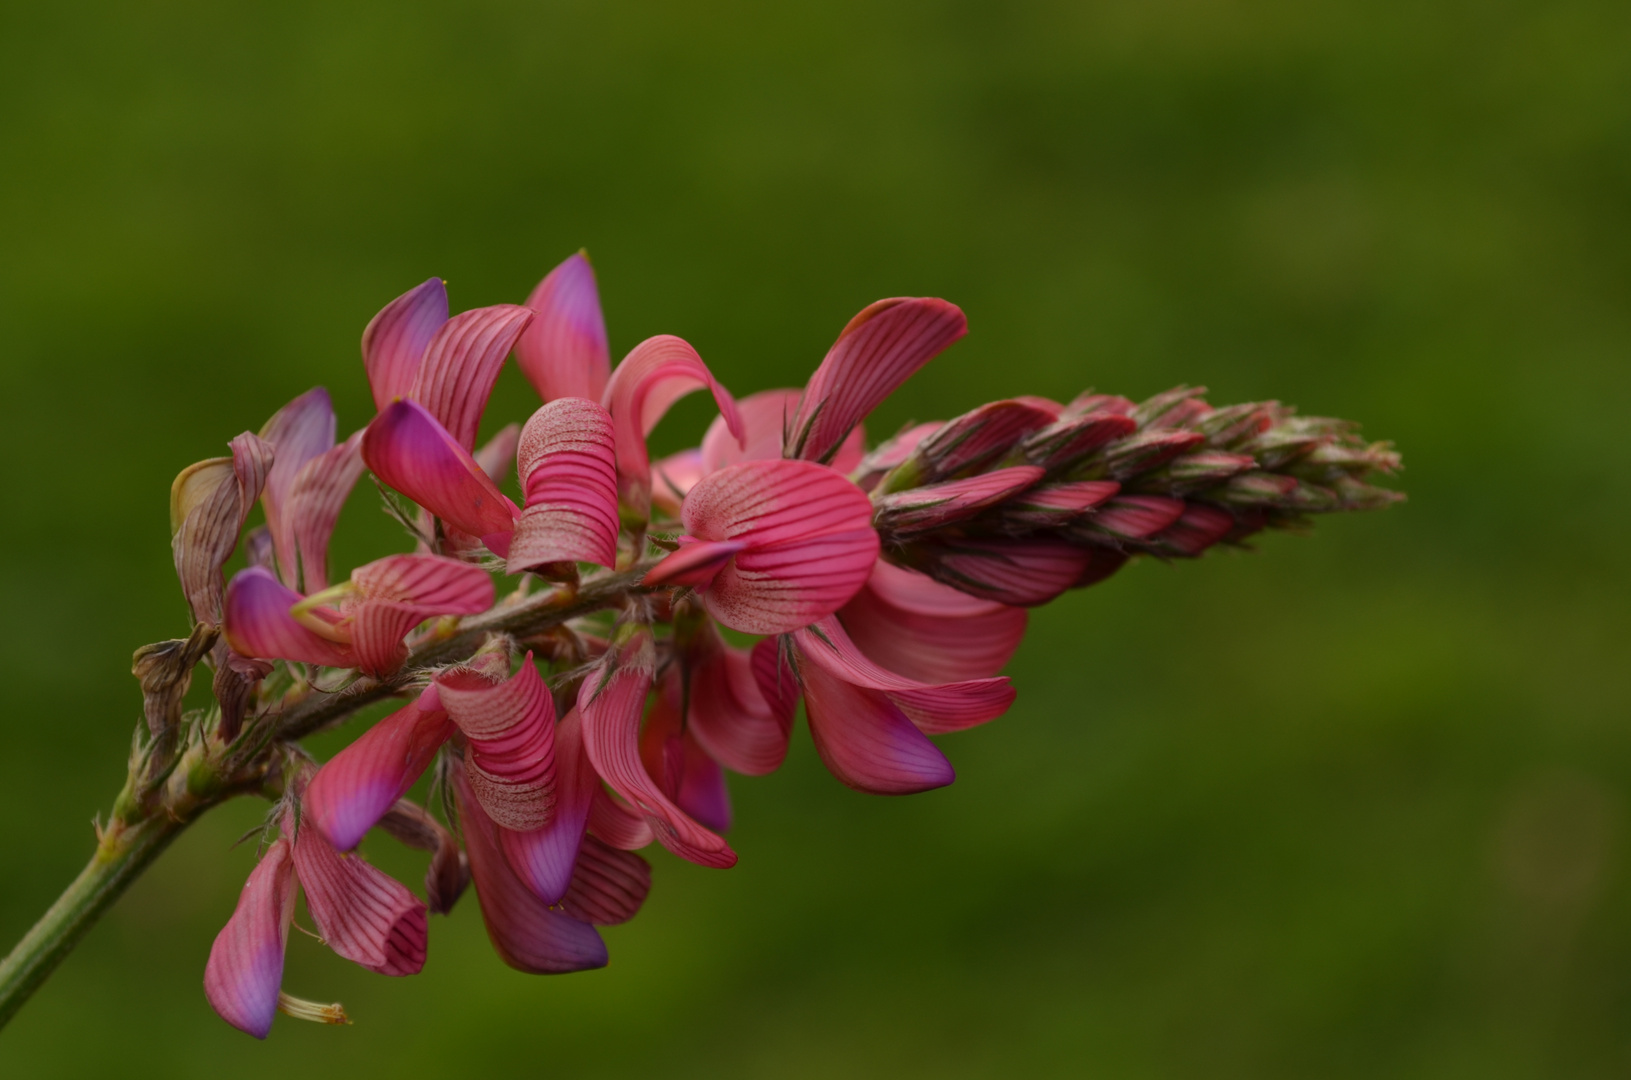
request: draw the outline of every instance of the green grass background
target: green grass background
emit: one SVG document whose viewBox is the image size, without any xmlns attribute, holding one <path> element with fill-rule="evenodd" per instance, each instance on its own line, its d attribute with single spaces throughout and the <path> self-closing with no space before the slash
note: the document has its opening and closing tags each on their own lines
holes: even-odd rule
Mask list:
<svg viewBox="0 0 1631 1080">
<path fill-rule="evenodd" d="M 521 299 L 548 268 L 581 245 L 596 259 L 615 354 L 658 331 L 686 336 L 737 394 L 802 382 L 851 313 L 878 296 L 940 294 L 966 308 L 972 334 L 879 409 L 874 435 L 1011 394 L 1147 393 L 1202 382 L 1219 402 L 1275 397 L 1399 442 L 1410 503 L 1194 563 L 1141 565 L 1039 612 L 1012 669 L 1021 697 L 1002 721 L 942 741 L 960 776 L 951 789 L 899 801 L 857 795 L 824 774 L 802 730 L 781 773 L 733 781 L 740 866 L 708 872 L 658 854 L 653 896 L 635 923 L 610 930 L 608 970 L 547 980 L 511 973 L 487 948 L 473 899 L 438 922 L 421 978 L 371 977 L 296 934 L 285 985 L 302 996 L 346 1002 L 356 1026 L 329 1030 L 282 1019 L 265 1045 L 227 1029 L 202 998 L 202 965 L 253 858 L 231 844 L 262 812 L 241 801 L 190 830 L 0 1036 L 5 1077 L 582 1076 L 1608 1077 L 1631 1071 L 1631 636 L 1626 418 L 1631 389 L 1631 8 L 1615 2 L 1182 0 L 977 3 L 69 3 L 0 8 L 0 940 L 15 941 L 91 852 L 90 820 L 116 793 L 139 704 L 130 651 L 187 629 L 166 543 L 171 476 L 314 383 L 330 387 L 347 431 L 371 414 L 355 341 L 379 305 L 432 273 L 448 278 L 455 308 Z M 398 544 L 370 492 L 349 509 L 335 547 L 344 568 Z M 513 370 L 499 385 L 488 426 L 534 407 Z M 708 410 L 691 402 L 659 432 L 665 449 L 696 439 Z M 413 876 L 417 860 L 371 840 L 380 862 Z"/>
</svg>

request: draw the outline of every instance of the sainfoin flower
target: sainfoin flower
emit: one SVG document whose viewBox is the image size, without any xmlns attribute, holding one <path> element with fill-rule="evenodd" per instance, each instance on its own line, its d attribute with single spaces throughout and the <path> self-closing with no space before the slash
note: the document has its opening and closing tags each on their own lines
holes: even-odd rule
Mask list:
<svg viewBox="0 0 1631 1080">
<path fill-rule="evenodd" d="M 407 975 L 424 963 L 427 913 L 445 913 L 472 882 L 491 941 L 502 961 L 528 973 L 565 973 L 608 962 L 598 927 L 632 918 L 650 890 L 651 869 L 635 851 L 655 842 L 702 867 L 732 866 L 730 773 L 765 776 L 783 763 L 801 701 L 818 755 L 837 780 L 862 792 L 905 795 L 949 784 L 956 774 L 936 738 L 1003 716 L 1016 694 L 1002 670 L 1025 635 L 1028 608 L 1109 577 L 1137 555 L 1182 559 L 1314 512 L 1384 505 L 1396 497 L 1366 482 L 1398 465 L 1386 444 L 1361 444 L 1348 426 L 1265 403 L 1215 409 L 1187 387 L 1142 402 L 1088 393 L 1066 404 L 1029 396 L 984 404 L 948 421 L 915 424 L 868 450 L 862 422 L 887 396 L 968 331 L 960 309 L 934 297 L 880 300 L 849 320 L 805 386 L 733 397 L 689 343 L 665 334 L 638 343 L 614 369 L 593 271 L 581 252 L 551 271 L 522 305 L 494 305 L 449 317 L 446 291 L 435 277 L 390 302 L 366 327 L 361 348 L 376 415 L 341 443 L 326 392 L 312 391 L 177 479 L 172 498 L 174 560 L 195 619 L 223 636 L 213 659 L 222 718 L 211 746 L 231 747 L 243 723 L 272 725 L 302 699 L 395 696 L 406 700 L 321 766 L 274 739 L 262 774 L 277 788 L 279 837 L 267 845 L 206 968 L 208 999 L 232 1025 L 264 1037 L 276 1010 L 320 1020 L 344 1014 L 281 995 L 283 954 L 297 886 L 331 947 L 375 972 Z M 384 555 L 330 582 L 329 536 L 364 467 L 379 481 L 414 550 Z M 705 388 L 719 414 L 697 445 L 653 463 L 645 440 L 676 398 Z M 423 902 L 368 864 L 361 851 L 375 827 L 431 855 Z M 489 395 L 511 351 L 543 404 L 477 447 Z M 223 588 L 222 573 L 258 500 L 266 523 L 248 534 L 248 564 Z M 446 825 L 408 796 L 427 773 L 454 812 Z"/>
</svg>

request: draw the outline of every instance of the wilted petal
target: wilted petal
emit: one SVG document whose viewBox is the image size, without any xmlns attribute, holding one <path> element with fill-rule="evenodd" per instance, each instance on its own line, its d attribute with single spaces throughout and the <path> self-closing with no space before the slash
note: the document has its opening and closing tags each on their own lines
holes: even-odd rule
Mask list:
<svg viewBox="0 0 1631 1080">
<path fill-rule="evenodd" d="M 1031 486 L 1044 474 L 1042 469 L 1031 466 L 1017 466 L 897 492 L 877 499 L 874 523 L 879 530 L 898 535 L 935 529 L 972 517 L 984 508 L 1000 503 Z"/>
<path fill-rule="evenodd" d="M 501 850 L 498 830 L 471 791 L 462 766 L 455 762 L 451 775 L 458 802 L 472 875 L 490 940 L 501 959 L 511 967 L 530 973 L 563 973 L 605 966 L 608 958 L 604 943 L 591 925 L 550 907 L 515 874 Z"/>
<path fill-rule="evenodd" d="M 293 618 L 290 608 L 304 600 L 299 594 L 283 586 L 271 572 L 261 567 L 250 567 L 235 575 L 227 590 L 223 631 L 232 648 L 243 656 L 264 659 L 283 659 L 336 667 L 354 667 L 357 659 L 349 646 L 319 635 Z M 319 608 L 312 615 L 338 623 L 339 615 Z"/>
<path fill-rule="evenodd" d="M 451 831 L 434 818 L 423 808 L 405 799 L 400 799 L 379 821 L 379 825 L 397 840 L 409 846 L 434 853 L 424 880 L 429 910 L 433 913 L 447 915 L 470 882 L 468 861 Z"/>
<path fill-rule="evenodd" d="M 368 427 L 361 443 L 364 460 L 380 480 L 464 532 L 482 539 L 495 552 L 505 549 L 519 512 L 508 498 L 501 493 L 474 458 L 417 402 L 399 401 L 386 408 Z"/>
<path fill-rule="evenodd" d="M 536 829 L 548 822 L 555 800 L 556 775 L 554 751 L 555 715 L 553 700 L 529 654 L 514 676 L 498 684 L 468 669 L 455 669 L 437 678 L 441 702 L 449 716 L 469 740 L 466 767 L 468 783 L 488 815 L 499 826 L 516 832 Z"/>
<path fill-rule="evenodd" d="M 513 422 L 504 426 L 472 454 L 474 459 L 495 485 L 501 485 L 506 478 L 511 465 L 515 462 L 521 433 L 520 425 Z"/>
<path fill-rule="evenodd" d="M 216 670 L 212 682 L 212 689 L 221 711 L 217 734 L 223 742 L 229 743 L 237 737 L 241 728 L 241 723 L 257 686 L 272 670 L 272 665 L 264 661 L 245 657 L 233 651 L 228 642 L 223 639 L 217 641 L 212 651 Z"/>
<path fill-rule="evenodd" d="M 179 473 L 172 486 L 170 508 L 174 562 L 185 595 L 196 621 L 215 624 L 221 620 L 222 590 L 221 567 L 232 554 L 250 510 L 261 491 L 274 460 L 273 446 L 247 431 L 231 441 L 232 456 L 198 462 Z"/>
<path fill-rule="evenodd" d="M 637 913 L 649 892 L 651 883 L 651 869 L 644 859 L 628 851 L 619 850 L 592 836 L 585 838 L 572 874 L 570 887 L 562 898 L 561 906 L 569 915 L 595 925 L 613 925 L 628 921 Z"/>
<path fill-rule="evenodd" d="M 944 682 L 997 675 L 1023 639 L 1028 617 L 1023 609 L 977 598 L 917 573 L 880 560 L 876 563 L 867 585 L 838 613 L 851 640 L 868 658 L 896 673 L 927 682 Z"/>
<path fill-rule="evenodd" d="M 534 317 L 529 309 L 515 305 L 498 305 L 465 311 L 440 326 L 427 346 L 410 396 L 422 404 L 467 452 L 473 448 L 482 415 L 504 361 L 518 337 Z"/>
<path fill-rule="evenodd" d="M 765 775 L 778 768 L 786 756 L 793 717 L 791 708 L 780 714 L 762 694 L 755 676 L 751 651 L 728 647 L 709 624 L 703 628 L 686 660 L 691 671 L 688 728 L 708 754 L 728 768 L 747 775 Z M 791 673 L 787 672 L 788 691 L 796 695 L 796 685 Z"/>
<path fill-rule="evenodd" d="M 205 973 L 204 988 L 213 1009 L 231 1025 L 258 1038 L 266 1038 L 276 1014 L 288 931 L 294 908 L 295 884 L 288 840 L 280 839 L 273 843 L 248 877 L 233 915 L 213 943 Z"/>
<path fill-rule="evenodd" d="M 609 377 L 610 367 L 606 330 L 593 269 L 585 253 L 580 252 L 566 259 L 543 279 L 528 298 L 525 306 L 537 314 L 515 345 L 516 357 L 523 372 L 545 402 L 573 396 L 599 402 Z"/>
<path fill-rule="evenodd" d="M 648 774 L 668 798 L 699 823 L 718 832 L 728 831 L 731 821 L 730 801 L 722 770 L 687 731 L 682 714 L 681 686 L 677 671 L 671 671 L 659 684 L 655 702 L 649 714 L 641 737 L 640 752 Z"/>
<path fill-rule="evenodd" d="M 500 830 L 499 835 L 504 854 L 515 873 L 546 903 L 557 904 L 568 889 L 599 781 L 584 748 L 579 712 L 572 708 L 554 731 L 557 791 L 554 809 L 546 825 L 527 831 Z"/>
<path fill-rule="evenodd" d="M 965 539 L 925 545 L 916 552 L 914 566 L 937 580 L 969 594 L 1013 606 L 1036 606 L 1047 602 L 1075 584 L 1090 557 L 1083 547 L 1050 537 L 1020 538 Z"/>
<path fill-rule="evenodd" d="M 324 388 L 318 387 L 296 398 L 273 415 L 261 430 L 260 438 L 272 445 L 276 456 L 267 474 L 261 498 L 274 543 L 281 580 L 292 588 L 300 587 L 294 517 L 289 511 L 289 499 L 299 474 L 309 461 L 335 447 L 335 418 L 329 395 Z"/>
<path fill-rule="evenodd" d="M 419 973 L 425 961 L 428 925 L 425 905 L 399 882 L 357 856 L 340 855 L 318 829 L 294 829 L 289 821 L 284 831 L 295 833 L 293 853 L 296 870 L 306 894 L 307 908 L 325 941 L 337 954 L 379 974 L 399 976 Z"/>
<path fill-rule="evenodd" d="M 431 278 L 390 303 L 373 318 L 365 329 L 362 339 L 363 360 L 377 411 L 382 411 L 394 400 L 408 396 L 414 385 L 425 350 L 438 329 L 448 321 L 448 302 L 444 283 L 438 278 Z"/>
<path fill-rule="evenodd" d="M 588 562 L 607 567 L 615 566 L 619 526 L 613 426 L 610 416 L 597 403 L 575 396 L 547 403 L 532 415 L 522 433 L 517 453 L 518 466 L 526 504 L 513 536 L 507 565 L 511 573 L 558 563 Z"/>
<path fill-rule="evenodd" d="M 362 431 L 357 431 L 345 442 L 306 462 L 294 479 L 286 499 L 285 512 L 299 557 L 301 581 L 306 592 L 317 592 L 327 588 L 327 548 L 340 512 L 365 467 L 361 455 Z"/>
<path fill-rule="evenodd" d="M 967 332 L 966 318 L 957 306 L 936 298 L 893 298 L 872 303 L 849 322 L 808 383 L 791 424 L 786 456 L 825 463 L 832 461 L 851 429 L 919 368 Z"/>
</svg>

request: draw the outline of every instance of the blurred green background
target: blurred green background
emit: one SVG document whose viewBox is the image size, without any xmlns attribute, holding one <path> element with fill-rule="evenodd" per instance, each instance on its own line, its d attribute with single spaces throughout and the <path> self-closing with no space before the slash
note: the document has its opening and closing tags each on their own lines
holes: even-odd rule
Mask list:
<svg viewBox="0 0 1631 1080">
<path fill-rule="evenodd" d="M 201 995 L 202 965 L 254 855 L 231 844 L 262 812 L 240 801 L 191 829 L 0 1036 L 5 1077 L 492 1075 L 647 1076 L 1590 1077 L 1631 1071 L 1631 623 L 1625 418 L 1631 391 L 1631 6 L 1605 2 L 1249 2 L 321 4 L 7 4 L 0 11 L 0 602 L 0 941 L 9 948 L 91 852 L 90 816 L 111 804 L 139 707 L 130 651 L 187 629 L 166 543 L 170 478 L 314 383 L 330 387 L 347 431 L 370 416 L 356 338 L 381 304 L 433 273 L 448 278 L 455 309 L 523 298 L 545 270 L 581 245 L 596 259 L 615 354 L 657 331 L 685 335 L 736 393 L 802 382 L 851 313 L 878 296 L 941 294 L 966 308 L 973 332 L 879 410 L 873 435 L 1015 393 L 1150 392 L 1204 382 L 1218 403 L 1272 397 L 1363 423 L 1404 450 L 1409 504 L 1186 565 L 1143 564 L 1039 612 L 1012 669 L 1021 698 L 1004 720 L 942 742 L 960 772 L 953 788 L 900 801 L 855 795 L 824 774 L 803 733 L 780 774 L 733 782 L 740 867 L 706 872 L 659 853 L 652 899 L 635 923 L 609 931 L 610 969 L 549 980 L 509 972 L 487 948 L 473 900 L 438 922 L 422 978 L 372 977 L 295 934 L 285 986 L 348 1007 L 357 1025 L 333 1030 L 281 1019 L 264 1046 L 225 1027 Z M 337 562 L 352 566 L 400 543 L 367 490 L 342 520 Z M 709 413 L 693 401 L 660 430 L 662 448 L 694 441 Z M 512 370 L 489 411 L 489 427 L 534 407 Z M 411 876 L 418 861 L 371 840 L 377 859 Z"/>
</svg>

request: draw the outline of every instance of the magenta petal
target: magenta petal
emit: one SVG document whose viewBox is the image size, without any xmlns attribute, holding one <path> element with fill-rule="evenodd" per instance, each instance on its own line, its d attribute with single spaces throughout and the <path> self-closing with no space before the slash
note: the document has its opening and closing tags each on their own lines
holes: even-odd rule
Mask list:
<svg viewBox="0 0 1631 1080">
<path fill-rule="evenodd" d="M 357 431 L 345 442 L 308 461 L 296 476 L 288 494 L 285 508 L 300 562 L 301 583 L 307 592 L 317 592 L 327 588 L 327 548 L 340 512 L 365 467 L 361 454 L 362 431 Z"/>
<path fill-rule="evenodd" d="M 1131 417 L 1111 412 L 1097 412 L 1079 416 L 1067 413 L 1062 419 L 1028 436 L 1023 445 L 1023 452 L 1030 462 L 1050 471 L 1066 467 L 1113 440 L 1123 437 L 1136 429 L 1136 423 Z"/>
<path fill-rule="evenodd" d="M 703 632 L 708 637 L 689 659 L 691 676 L 688 723 L 691 734 L 708 753 L 726 767 L 747 775 L 764 775 L 777 770 L 786 756 L 793 717 L 792 708 L 780 713 L 763 696 L 753 670 L 752 653 L 725 645 L 711 628 Z M 787 672 L 787 690 L 796 695 L 796 685 L 791 673 Z"/>
<path fill-rule="evenodd" d="M 1196 503 L 1187 503 L 1180 519 L 1150 538 L 1152 542 L 1186 557 L 1197 557 L 1228 534 L 1235 526 L 1234 516 L 1222 508 Z"/>
<path fill-rule="evenodd" d="M 1004 667 L 1022 640 L 1028 620 L 1024 609 L 976 598 L 926 576 L 879 560 L 868 583 L 839 613 L 848 636 L 867 657 L 890 671 L 929 683 L 995 676 Z"/>
<path fill-rule="evenodd" d="M 494 592 L 491 578 L 478 567 L 446 557 L 429 554 L 392 555 L 354 570 L 351 577 L 358 599 L 347 605 L 352 645 L 359 668 L 376 677 L 394 671 L 406 659 L 405 635 L 429 617 L 477 614 L 492 606 Z"/>
<path fill-rule="evenodd" d="M 470 454 L 418 402 L 399 401 L 389 406 L 370 424 L 363 437 L 362 454 L 370 469 L 385 483 L 463 532 L 478 537 L 512 531 L 518 512 L 508 498 L 502 494 Z"/>
<path fill-rule="evenodd" d="M 648 846 L 656 840 L 655 833 L 649 820 L 603 787 L 597 786 L 591 804 L 588 822 L 590 834 L 621 850 L 635 851 Z"/>
<path fill-rule="evenodd" d="M 599 780 L 583 746 L 581 720 L 575 708 L 561 720 L 554 734 L 557 788 L 554 811 L 545 825 L 525 832 L 503 829 L 498 833 L 505 856 L 514 872 L 547 904 L 559 903 L 569 887 Z"/>
<path fill-rule="evenodd" d="M 534 316 L 529 309 L 514 305 L 497 305 L 463 312 L 441 325 L 427 346 L 410 396 L 421 403 L 467 452 L 473 448 L 482 415 L 504 361 L 518 337 Z"/>
<path fill-rule="evenodd" d="M 783 456 L 783 439 L 797 408 L 802 391 L 795 389 L 779 389 L 759 392 L 742 399 L 737 404 L 742 419 L 744 436 L 740 445 L 731 433 L 723 417 L 716 418 L 707 431 L 701 445 L 702 475 L 745 461 L 774 459 Z M 830 465 L 837 471 L 847 474 L 859 464 L 864 455 L 864 433 L 858 424 L 845 440 Z"/>
<path fill-rule="evenodd" d="M 379 974 L 401 976 L 419 973 L 425 961 L 428 925 L 426 907 L 405 886 L 358 856 L 340 855 L 318 829 L 284 830 L 295 832 L 294 863 L 306 896 L 307 908 L 325 941 L 337 954 Z"/>
<path fill-rule="evenodd" d="M 1085 548 L 1051 537 L 1011 539 L 1005 538 L 959 540 L 927 549 L 928 560 L 921 568 L 935 579 L 974 596 L 1014 606 L 1028 607 L 1044 604 L 1075 584 L 1090 558 Z"/>
<path fill-rule="evenodd" d="M 235 575 L 227 590 L 223 631 L 231 647 L 242 656 L 264 659 L 283 659 L 336 667 L 350 667 L 356 664 L 355 655 L 349 647 L 320 636 L 291 617 L 290 609 L 304 598 L 284 586 L 264 567 L 250 567 Z"/>
<path fill-rule="evenodd" d="M 470 789 L 463 766 L 455 763 L 452 773 L 473 879 L 489 937 L 500 958 L 510 966 L 530 974 L 563 973 L 605 966 L 608 958 L 604 943 L 591 925 L 550 907 L 515 874 L 501 849 L 498 830 Z"/>
<path fill-rule="evenodd" d="M 649 892 L 651 883 L 651 868 L 641 856 L 613 847 L 592 836 L 585 839 L 572 874 L 570 887 L 562 899 L 561 906 L 569 915 L 595 925 L 613 925 L 628 921 L 637 913 Z"/>
<path fill-rule="evenodd" d="M 641 738 L 640 752 L 648 774 L 668 798 L 700 824 L 721 833 L 728 831 L 731 821 L 730 801 L 722 769 L 693 738 L 684 723 L 681 681 L 676 670 L 671 669 L 661 682 Z"/>
<path fill-rule="evenodd" d="M 702 586 L 711 581 L 733 556 L 748 546 L 746 540 L 696 541 L 686 544 L 660 561 L 641 579 L 644 586 L 681 585 Z"/>
<path fill-rule="evenodd" d="M 1140 540 L 1153 535 L 1177 522 L 1185 510 L 1184 500 L 1163 496 L 1130 495 L 1113 498 L 1096 511 L 1084 524 L 1093 531 L 1104 533 L 1116 539 Z"/>
<path fill-rule="evenodd" d="M 1011 399 L 985 404 L 944 424 L 918 445 L 914 454 L 922 463 L 922 479 L 926 481 L 940 480 L 985 467 L 1008 453 L 1022 438 L 1052 423 L 1058 411 L 1051 402 L 1039 404 L 1027 399 Z"/>
<path fill-rule="evenodd" d="M 329 395 L 324 388 L 318 387 L 296 398 L 273 415 L 260 432 L 260 437 L 274 447 L 275 457 L 267 474 L 262 496 L 268 526 L 273 538 L 281 580 L 292 588 L 299 588 L 295 523 L 288 507 L 288 500 L 300 472 L 309 461 L 331 449 L 335 442 L 335 419 Z"/>
<path fill-rule="evenodd" d="M 878 499 L 875 523 L 878 528 L 899 535 L 940 528 L 971 517 L 986 507 L 1002 502 L 1034 484 L 1044 474 L 1042 469 L 1030 466 L 1017 466 L 897 492 Z"/>
<path fill-rule="evenodd" d="M 513 422 L 504 426 L 484 444 L 474 452 L 473 458 L 495 485 L 502 485 L 516 457 L 521 429 L 519 424 Z"/>
<path fill-rule="evenodd" d="M 264 1040 L 276 1016 L 288 931 L 294 908 L 295 884 L 288 840 L 280 839 L 273 843 L 248 877 L 232 917 L 213 942 L 205 973 L 204 988 L 212 1007 L 228 1024 Z"/>
<path fill-rule="evenodd" d="M 559 562 L 588 562 L 607 567 L 615 565 L 619 526 L 613 426 L 611 418 L 599 404 L 579 397 L 567 397 L 548 403 L 536 411 L 524 427 L 517 451 L 518 467 L 526 504 L 509 551 L 508 566 L 511 573 Z"/>
<path fill-rule="evenodd" d="M 571 397 L 600 401 L 610 373 L 607 335 L 593 269 L 586 255 L 582 251 L 566 259 L 543 279 L 528 298 L 525 306 L 537 314 L 515 345 L 516 357 L 523 372 L 545 402 Z"/>
<path fill-rule="evenodd" d="M 376 409 L 382 411 L 394 400 L 407 396 L 414 385 L 425 350 L 435 333 L 448 319 L 448 302 L 444 284 L 439 278 L 432 278 L 391 302 L 370 321 L 362 336 L 362 354 Z"/>
<path fill-rule="evenodd" d="M 935 298 L 896 298 L 877 301 L 855 316 L 845 328 L 808 383 L 791 425 L 786 455 L 816 462 L 830 462 L 851 430 L 908 377 L 967 332 L 966 318 L 957 306 Z"/>
<path fill-rule="evenodd" d="M 320 768 L 308 786 L 303 806 L 307 822 L 317 827 L 337 849 L 349 852 L 418 780 L 455 727 L 440 708 L 425 708 L 417 701 L 379 721 Z"/>
<path fill-rule="evenodd" d="M 466 669 L 456 669 L 437 678 L 441 703 L 470 742 L 466 763 L 468 784 L 492 821 L 505 829 L 524 831 L 540 828 L 549 820 L 556 799 L 556 774 L 554 750 L 555 716 L 553 700 L 529 654 L 514 677 L 496 684 Z"/>
<path fill-rule="evenodd" d="M 1031 488 L 1006 503 L 1001 511 L 1003 521 L 1022 528 L 1043 529 L 1059 527 L 1081 518 L 1091 509 L 1118 493 L 1121 485 L 1114 481 L 1078 481 L 1043 485 Z"/>
<path fill-rule="evenodd" d="M 790 664 L 790 638 L 765 638 L 755 644 L 750 653 L 750 661 L 756 687 L 778 722 L 790 729 L 796 712 L 800 694 L 797 677 Z"/>
</svg>

